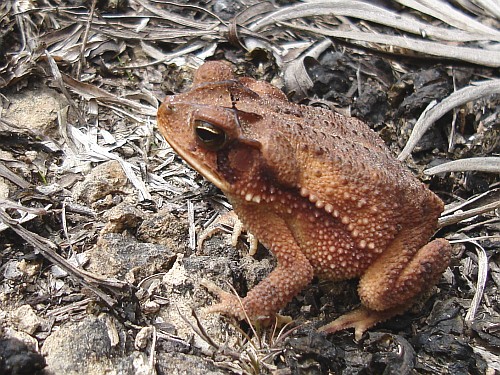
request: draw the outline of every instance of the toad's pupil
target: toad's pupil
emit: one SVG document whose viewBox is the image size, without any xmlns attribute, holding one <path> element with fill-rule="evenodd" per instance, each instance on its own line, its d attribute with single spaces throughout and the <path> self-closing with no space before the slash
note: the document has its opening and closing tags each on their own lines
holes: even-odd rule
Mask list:
<svg viewBox="0 0 500 375">
<path fill-rule="evenodd" d="M 195 131 L 198 138 L 205 147 L 211 150 L 217 150 L 221 148 L 225 143 L 226 139 L 226 135 L 222 130 L 207 122 L 203 121 L 197 121 L 196 124 Z"/>
</svg>

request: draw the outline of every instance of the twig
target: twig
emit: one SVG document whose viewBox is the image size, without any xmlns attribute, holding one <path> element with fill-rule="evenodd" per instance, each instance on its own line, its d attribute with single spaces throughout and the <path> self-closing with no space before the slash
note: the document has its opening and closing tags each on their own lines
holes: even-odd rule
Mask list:
<svg viewBox="0 0 500 375">
<path fill-rule="evenodd" d="M 94 14 L 97 1 L 98 0 L 93 0 L 92 2 L 90 11 L 82 39 L 82 42 L 80 50 L 80 55 L 79 62 L 77 66 L 76 74 L 75 75 L 78 80 L 80 79 L 82 69 L 85 64 L 85 51 L 87 46 L 88 38 L 91 27 L 92 21 Z"/>
</svg>

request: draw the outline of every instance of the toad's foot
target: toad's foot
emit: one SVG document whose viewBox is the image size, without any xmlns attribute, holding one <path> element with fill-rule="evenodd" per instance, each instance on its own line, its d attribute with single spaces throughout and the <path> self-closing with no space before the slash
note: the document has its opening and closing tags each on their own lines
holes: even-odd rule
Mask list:
<svg viewBox="0 0 500 375">
<path fill-rule="evenodd" d="M 235 294 L 229 293 L 225 291 L 221 288 L 216 285 L 212 282 L 207 280 L 203 280 L 199 283 L 203 286 L 210 292 L 218 296 L 220 302 L 214 305 L 208 307 L 204 309 L 204 313 L 208 314 L 219 313 L 229 316 L 235 317 L 236 319 L 241 320 L 245 318 L 244 308 L 242 303 L 242 299 Z"/>
<path fill-rule="evenodd" d="M 232 227 L 231 238 L 231 245 L 236 248 L 238 239 L 245 230 L 244 226 L 233 210 L 221 215 L 205 229 L 201 233 L 198 238 L 197 245 L 198 250 L 200 250 L 204 241 L 218 232 L 224 231 L 226 227 Z M 258 244 L 257 238 L 247 231 L 248 242 L 250 247 L 249 251 L 249 255 L 253 256 L 257 252 Z"/>
<path fill-rule="evenodd" d="M 207 280 L 202 280 L 200 284 L 206 288 L 210 292 L 218 296 L 220 302 L 204 309 L 204 313 L 208 314 L 219 313 L 228 316 L 232 316 L 239 320 L 245 319 L 251 323 L 255 323 L 256 321 L 265 326 L 270 325 L 273 321 L 277 327 L 281 327 L 292 322 L 292 318 L 290 316 L 286 316 L 279 314 L 273 314 L 273 316 L 249 316 L 244 307 L 243 300 L 235 294 L 229 293 L 219 287 L 212 282 Z"/>
<path fill-rule="evenodd" d="M 398 308 L 382 311 L 374 311 L 363 306 L 355 310 L 341 316 L 332 322 L 323 326 L 318 329 L 318 332 L 333 333 L 349 328 L 355 328 L 355 340 L 358 341 L 361 339 L 364 332 L 378 323 L 385 321 L 396 315 L 402 314 L 405 310 L 404 308 Z"/>
</svg>

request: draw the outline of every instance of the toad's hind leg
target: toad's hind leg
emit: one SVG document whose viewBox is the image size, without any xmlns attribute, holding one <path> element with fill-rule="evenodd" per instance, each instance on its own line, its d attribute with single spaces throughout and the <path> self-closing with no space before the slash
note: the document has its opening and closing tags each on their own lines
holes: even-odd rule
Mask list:
<svg viewBox="0 0 500 375">
<path fill-rule="evenodd" d="M 335 332 L 347 328 L 355 328 L 356 339 L 360 339 L 365 330 L 380 322 L 386 320 L 407 310 L 412 304 L 414 298 L 434 285 L 448 265 L 451 255 L 451 245 L 444 239 L 437 239 L 415 251 L 415 244 L 410 243 L 416 237 L 400 234 L 389 247 L 367 270 L 360 280 L 358 291 L 363 306 L 357 310 L 350 312 L 319 329 L 324 332 Z"/>
</svg>

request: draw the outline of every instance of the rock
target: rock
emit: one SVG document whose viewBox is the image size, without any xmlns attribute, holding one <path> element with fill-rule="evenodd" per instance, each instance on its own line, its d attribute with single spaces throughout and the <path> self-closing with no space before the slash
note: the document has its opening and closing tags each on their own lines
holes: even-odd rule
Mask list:
<svg viewBox="0 0 500 375">
<path fill-rule="evenodd" d="M 39 371 L 46 367 L 45 359 L 31 347 L 27 345 L 23 342 L 15 338 L 0 338 L 0 373 L 6 375 L 30 375 L 39 374 Z"/>
<path fill-rule="evenodd" d="M 22 92 L 9 95 L 9 105 L 3 112 L 1 117 L 15 124 L 20 127 L 24 127 L 37 131 L 42 134 L 48 134 L 50 129 L 55 129 L 55 122 L 57 118 L 57 112 L 67 105 L 66 99 L 56 91 L 45 86 L 40 87 L 35 87 L 30 90 L 23 90 Z"/>
<path fill-rule="evenodd" d="M 119 192 L 126 192 L 127 186 L 130 190 L 128 180 L 119 162 L 114 160 L 100 164 L 96 167 L 86 176 L 85 180 L 76 184 L 73 190 L 73 198 L 78 201 L 88 204 L 95 203 L 97 200 L 102 199 L 111 194 L 115 194 Z"/>
<path fill-rule="evenodd" d="M 53 375 L 77 375 L 125 374 L 146 375 L 157 374 L 161 375 L 182 374 L 194 375 L 199 374 L 217 375 L 226 373 L 218 369 L 210 360 L 183 353 L 173 352 L 165 352 L 162 346 L 150 348 L 151 336 L 154 331 L 150 327 L 146 327 L 137 334 L 135 344 L 147 351 L 154 350 L 155 363 L 150 361 L 150 357 L 144 352 L 134 348 L 129 344 L 132 340 L 127 334 L 127 329 L 112 317 L 106 314 L 102 314 L 98 316 L 88 316 L 79 323 L 69 322 L 64 324 L 47 338 L 42 348 L 42 353 L 46 358 L 47 364 L 46 373 Z"/>
<path fill-rule="evenodd" d="M 159 353 L 157 367 L 159 375 L 221 375 L 229 373 L 217 368 L 213 363 L 208 360 L 193 355 L 189 355 L 178 353 Z"/>
<path fill-rule="evenodd" d="M 145 216 L 141 210 L 130 204 L 126 202 L 122 202 L 117 205 L 104 213 L 104 217 L 109 221 L 101 231 L 101 234 L 110 233 L 119 233 L 127 229 L 135 229 L 143 220 Z"/>
<path fill-rule="evenodd" d="M 141 350 L 145 348 L 150 340 L 152 335 L 154 334 L 154 329 L 151 327 L 143 327 L 137 334 L 135 339 L 134 342 L 134 346 L 137 350 Z"/>
<path fill-rule="evenodd" d="M 42 352 L 47 362 L 47 372 L 56 375 L 62 374 L 66 375 L 81 374 L 93 375 L 110 374 L 150 374 L 155 372 L 150 368 L 148 359 L 145 353 L 134 351 L 128 352 L 126 346 L 126 328 L 109 315 L 102 314 L 98 316 L 89 316 L 79 323 L 69 322 L 62 325 L 59 330 L 51 334 L 45 341 L 42 348 Z"/>
<path fill-rule="evenodd" d="M 20 279 L 23 275 L 23 274 L 19 269 L 18 267 L 21 262 L 15 260 L 11 260 L 6 262 L 3 266 L 3 277 L 8 280 L 16 280 Z"/>
<path fill-rule="evenodd" d="M 165 246 L 147 243 L 137 242 L 134 237 L 126 235 L 114 233 L 107 233 L 100 237 L 97 243 L 87 254 L 89 258 L 89 265 L 87 270 L 104 276 L 122 279 L 126 278 L 130 282 L 134 282 L 142 278 L 153 274 L 160 271 L 167 271 L 175 260 L 175 255 L 168 249 Z"/>
<path fill-rule="evenodd" d="M 188 251 L 187 247 L 188 239 L 188 229 L 187 218 L 185 217 L 174 216 L 174 214 L 167 210 L 160 210 L 162 211 L 146 216 L 144 220 L 139 227 L 137 231 L 137 238 L 144 242 L 150 242 L 164 245 L 176 252 L 186 253 Z"/>
<path fill-rule="evenodd" d="M 41 319 L 39 318 L 30 305 L 23 305 L 14 311 L 12 318 L 13 322 L 17 327 L 17 329 L 26 333 L 32 336 L 39 327 L 42 323 Z"/>
</svg>

